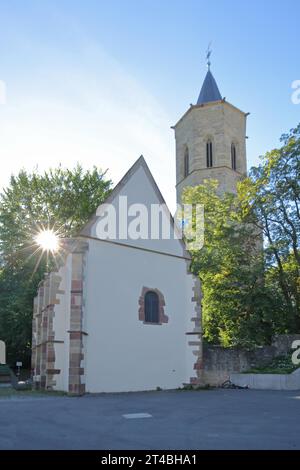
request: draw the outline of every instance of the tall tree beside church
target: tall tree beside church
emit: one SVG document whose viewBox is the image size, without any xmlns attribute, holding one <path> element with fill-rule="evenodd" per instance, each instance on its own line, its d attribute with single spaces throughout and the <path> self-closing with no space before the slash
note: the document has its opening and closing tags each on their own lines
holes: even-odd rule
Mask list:
<svg viewBox="0 0 300 470">
<path fill-rule="evenodd" d="M 238 197 L 230 193 L 219 194 L 217 180 L 208 180 L 201 186 L 185 188 L 183 198 L 185 203 L 203 204 L 205 213 L 205 239 L 203 248 L 193 253 L 192 268 L 195 274 L 199 275 L 202 282 L 203 297 L 202 306 L 204 336 L 207 341 L 225 346 L 239 346 L 250 347 L 270 341 L 272 333 L 272 318 L 274 306 L 274 300 L 270 291 L 263 284 L 263 257 L 261 252 L 256 249 L 260 242 L 260 234 L 244 215 Z"/>
<path fill-rule="evenodd" d="M 228 346 L 238 345 L 251 346 L 268 342 L 275 333 L 300 333 L 300 255 L 299 250 L 300 226 L 300 125 L 281 138 L 282 146 L 269 152 L 261 158 L 260 165 L 251 169 L 249 177 L 238 184 L 237 195 L 229 194 L 217 195 L 217 182 L 211 181 L 197 187 L 185 189 L 184 202 L 205 204 L 205 244 L 203 249 L 193 254 L 193 270 L 201 277 L 204 297 L 203 304 L 204 332 L 206 340 Z M 260 233 L 264 235 L 264 246 L 260 253 L 258 249 Z"/>
<path fill-rule="evenodd" d="M 32 304 L 37 286 L 47 268 L 52 267 L 46 263 L 45 255 L 38 263 L 39 254 L 34 254 L 33 238 L 36 231 L 43 227 L 53 227 L 59 230 L 63 237 L 70 237 L 76 235 L 80 229 L 96 210 L 98 206 L 109 194 L 111 182 L 105 178 L 105 173 L 95 168 L 89 171 L 85 171 L 78 165 L 72 170 L 65 170 L 60 167 L 41 174 L 22 171 L 16 176 L 12 176 L 9 186 L 0 194 L 0 338 L 6 342 L 9 362 L 13 364 L 17 359 L 22 360 L 29 366 L 31 334 Z"/>
<path fill-rule="evenodd" d="M 240 198 L 243 202 L 243 208 L 248 217 L 262 229 L 265 238 L 266 282 L 276 288 L 277 295 L 281 296 L 282 319 L 282 330 L 300 332 L 300 253 L 299 249 L 300 235 L 300 124 L 281 138 L 282 146 L 269 152 L 263 157 L 260 165 L 252 169 L 248 178 L 239 187 Z"/>
</svg>

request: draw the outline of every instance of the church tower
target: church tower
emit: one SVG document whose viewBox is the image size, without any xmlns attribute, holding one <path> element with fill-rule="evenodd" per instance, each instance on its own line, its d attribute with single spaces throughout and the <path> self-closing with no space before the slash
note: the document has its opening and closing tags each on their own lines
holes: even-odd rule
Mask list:
<svg viewBox="0 0 300 470">
<path fill-rule="evenodd" d="M 246 119 L 248 115 L 222 98 L 218 87 L 210 69 L 209 51 L 207 58 L 208 70 L 199 95 L 196 105 L 190 105 L 190 107 L 174 127 L 176 143 L 176 180 L 177 200 L 180 204 L 182 191 L 185 187 L 202 184 L 205 179 L 215 179 L 219 181 L 219 192 L 235 192 L 237 181 L 247 174 L 246 145 Z"/>
</svg>

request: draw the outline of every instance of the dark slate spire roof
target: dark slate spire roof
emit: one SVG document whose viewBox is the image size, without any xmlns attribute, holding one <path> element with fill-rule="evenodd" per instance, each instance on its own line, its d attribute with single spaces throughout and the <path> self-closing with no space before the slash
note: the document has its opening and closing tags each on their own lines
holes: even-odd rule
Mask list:
<svg viewBox="0 0 300 470">
<path fill-rule="evenodd" d="M 206 103 L 215 101 L 222 100 L 222 98 L 216 82 L 209 68 L 206 75 L 206 76 L 201 89 L 197 103 L 197 105 L 205 104 Z"/>
</svg>

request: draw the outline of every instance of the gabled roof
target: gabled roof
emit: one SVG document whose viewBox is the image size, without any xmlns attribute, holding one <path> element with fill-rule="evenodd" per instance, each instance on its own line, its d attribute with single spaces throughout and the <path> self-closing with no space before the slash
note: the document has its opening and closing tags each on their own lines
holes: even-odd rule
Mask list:
<svg viewBox="0 0 300 470">
<path fill-rule="evenodd" d="M 149 179 L 158 198 L 161 204 L 166 204 L 164 199 L 148 166 L 142 154 L 122 178 L 114 188 L 108 197 L 104 202 L 104 204 L 111 203 L 117 196 L 129 180 L 137 171 L 141 167 L 143 167 Z"/>
<path fill-rule="evenodd" d="M 206 103 L 211 102 L 222 100 L 222 98 L 216 82 L 210 70 L 208 70 L 205 78 L 198 98 L 197 105 L 201 105 Z"/>
<path fill-rule="evenodd" d="M 151 172 L 143 156 L 141 155 L 114 188 L 110 194 L 106 199 L 100 206 L 104 204 L 109 204 L 113 202 L 118 196 L 122 189 L 136 172 L 142 167 L 158 199 L 160 204 L 164 205 L 167 212 L 167 214 L 170 218 L 171 225 L 177 233 L 178 229 L 175 223 L 174 219 L 169 210 L 163 197 Z M 91 229 L 98 218 L 96 213 L 80 232 L 78 236 L 89 237 Z M 177 238 L 182 247 L 183 251 L 183 257 L 191 260 L 191 256 L 187 250 L 185 244 L 181 238 Z"/>
</svg>

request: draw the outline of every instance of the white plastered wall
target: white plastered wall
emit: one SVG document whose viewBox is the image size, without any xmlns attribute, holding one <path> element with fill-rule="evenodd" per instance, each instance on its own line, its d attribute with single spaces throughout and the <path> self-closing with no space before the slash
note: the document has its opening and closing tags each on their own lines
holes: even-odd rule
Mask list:
<svg viewBox="0 0 300 470">
<path fill-rule="evenodd" d="M 185 334 L 193 328 L 191 319 L 194 315 L 194 304 L 191 300 L 193 280 L 191 275 L 187 276 L 187 265 L 186 260 L 116 245 L 95 240 L 90 242 L 86 276 L 85 309 L 87 331 L 85 372 L 87 392 L 113 392 L 155 389 L 157 387 L 168 389 L 179 387 L 188 382 L 193 373 L 193 364 L 195 360 L 187 344 L 191 338 Z M 160 325 L 145 325 L 138 317 L 139 301 L 143 286 L 159 289 L 165 297 L 165 313 L 169 318 L 168 323 Z"/>
</svg>

